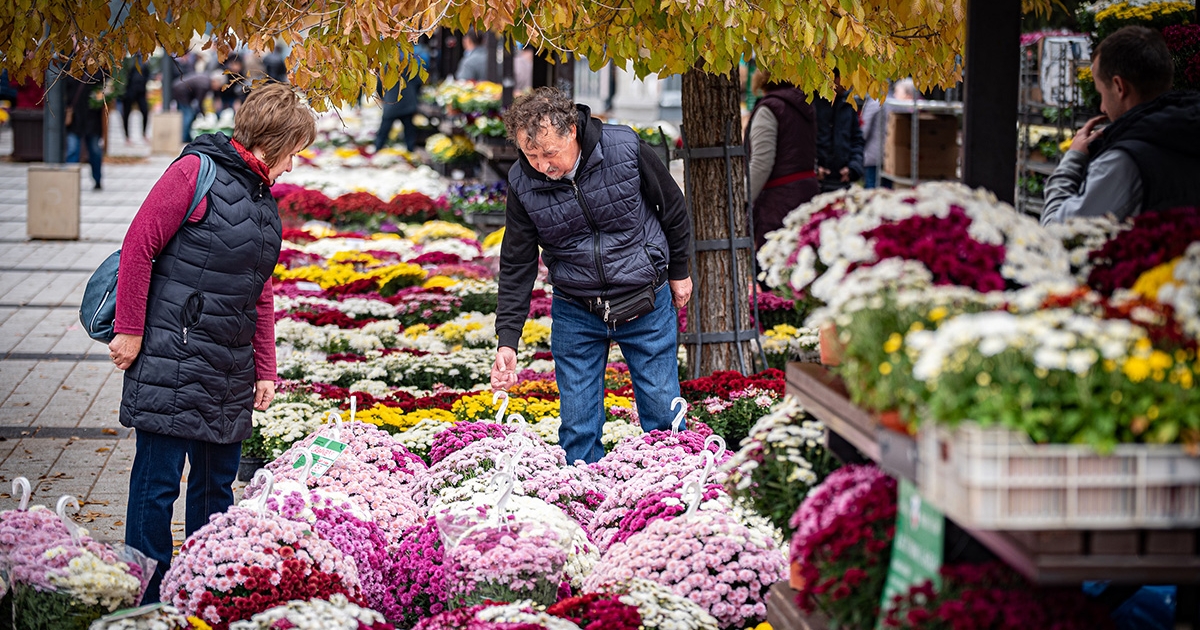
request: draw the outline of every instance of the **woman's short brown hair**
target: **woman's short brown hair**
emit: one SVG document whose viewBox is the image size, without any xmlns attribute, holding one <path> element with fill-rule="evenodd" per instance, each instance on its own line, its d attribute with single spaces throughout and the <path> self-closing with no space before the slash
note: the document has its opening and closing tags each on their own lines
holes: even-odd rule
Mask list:
<svg viewBox="0 0 1200 630">
<path fill-rule="evenodd" d="M 249 150 L 261 149 L 267 166 L 274 166 L 298 146 L 308 147 L 316 138 L 316 118 L 314 112 L 304 103 L 299 94 L 286 84 L 268 83 L 253 89 L 235 114 L 233 138 Z"/>
</svg>

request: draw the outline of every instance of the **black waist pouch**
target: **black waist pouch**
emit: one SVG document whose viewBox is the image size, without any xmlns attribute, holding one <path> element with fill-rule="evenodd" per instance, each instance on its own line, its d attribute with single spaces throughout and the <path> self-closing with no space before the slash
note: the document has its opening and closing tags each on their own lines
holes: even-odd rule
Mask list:
<svg viewBox="0 0 1200 630">
<path fill-rule="evenodd" d="M 653 311 L 655 307 L 656 297 L 655 285 L 651 284 L 636 290 L 616 296 L 605 298 L 594 298 L 588 301 L 588 310 L 600 317 L 606 324 L 617 326 L 634 320 Z"/>
</svg>

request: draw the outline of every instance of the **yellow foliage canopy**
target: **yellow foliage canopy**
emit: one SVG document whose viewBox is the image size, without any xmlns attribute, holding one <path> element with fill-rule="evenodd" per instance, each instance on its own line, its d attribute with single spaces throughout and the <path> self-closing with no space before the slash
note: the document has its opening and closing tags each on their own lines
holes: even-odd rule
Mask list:
<svg viewBox="0 0 1200 630">
<path fill-rule="evenodd" d="M 682 73 L 699 63 L 714 73 L 730 72 L 741 59 L 752 57 L 775 77 L 830 94 L 829 77 L 837 66 L 845 84 L 861 94 L 882 94 L 887 79 L 912 75 L 920 88 L 952 84 L 960 76 L 967 0 L 668 0 L 311 0 L 302 4 L 276 0 L 155 0 L 152 14 L 148 0 L 130 0 L 118 24 L 107 0 L 11 0 L 0 4 L 0 53 L 17 77 L 36 75 L 75 50 L 73 73 L 115 67 L 126 54 L 150 54 L 158 44 L 172 54 L 183 54 L 194 36 L 211 28 L 212 44 L 225 52 L 242 42 L 256 51 L 268 51 L 277 37 L 294 44 L 289 62 L 294 84 L 307 90 L 314 105 L 321 106 L 324 98 L 351 99 L 381 68 L 385 85 L 420 71 L 412 53 L 412 40 L 438 26 L 487 29 L 550 51 L 574 52 L 598 67 L 609 61 L 631 65 L 638 75 Z M 1051 0 L 1022 0 L 1025 11 L 1046 11 Z"/>
</svg>

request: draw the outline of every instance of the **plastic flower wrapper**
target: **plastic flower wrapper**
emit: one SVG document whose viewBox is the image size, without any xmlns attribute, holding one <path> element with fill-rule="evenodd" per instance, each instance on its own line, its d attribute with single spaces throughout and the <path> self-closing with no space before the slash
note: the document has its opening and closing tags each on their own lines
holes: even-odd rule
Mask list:
<svg viewBox="0 0 1200 630">
<path fill-rule="evenodd" d="M 216 516 L 186 540 L 163 580 L 161 594 L 180 610 L 212 624 L 215 630 L 226 630 L 231 622 L 250 618 L 255 614 L 295 599 L 327 598 L 335 594 L 345 595 L 356 604 L 363 603 L 356 564 L 330 543 L 312 532 L 307 526 L 268 512 L 236 506 Z"/>
<path fill-rule="evenodd" d="M 600 585 L 596 590 L 602 593 L 616 595 L 621 603 L 636 607 L 642 619 L 642 627 L 646 630 L 718 630 L 718 621 L 703 608 L 687 598 L 674 594 L 670 588 L 644 578 L 630 578 Z"/>
<path fill-rule="evenodd" d="M 488 475 L 489 471 L 506 466 L 517 455 L 518 465 L 513 472 L 518 483 L 531 478 L 538 474 L 555 471 L 566 466 L 565 453 L 560 447 L 546 445 L 532 435 L 523 433 L 507 437 L 481 437 L 449 453 L 431 466 L 426 475 L 418 481 L 416 495 L 417 503 L 427 507 L 437 503 L 441 494 L 453 489 L 462 487 L 473 479 Z"/>
<path fill-rule="evenodd" d="M 643 470 L 660 468 L 666 465 L 674 465 L 679 462 L 693 470 L 702 469 L 704 460 L 701 453 L 707 449 L 715 453 L 721 449 L 712 443 L 706 443 L 706 437 L 694 431 L 687 430 L 676 433 L 669 431 L 651 431 L 640 436 L 622 441 L 606 456 L 589 466 L 593 471 L 615 483 L 629 480 Z M 729 453 L 722 453 L 717 463 L 721 464 L 729 457 Z"/>
<path fill-rule="evenodd" d="M 785 556 L 774 543 L 762 534 L 751 531 L 723 512 L 701 510 L 668 520 L 662 519 L 651 522 L 645 529 L 623 542 L 614 543 L 605 553 L 596 571 L 584 581 L 585 591 L 598 591 L 601 585 L 637 577 L 648 579 L 669 587 L 674 594 L 686 597 L 715 617 L 722 628 L 740 630 L 766 616 L 765 596 L 770 586 L 786 576 Z M 689 484 L 698 492 L 700 486 Z"/>
<path fill-rule="evenodd" d="M 309 490 L 298 484 L 287 485 L 277 484 L 266 504 L 267 509 L 278 513 L 285 518 L 311 526 L 314 532 L 355 562 L 364 599 L 371 608 L 382 611 L 394 595 L 389 587 L 392 562 L 388 552 L 388 541 L 383 531 L 372 519 L 370 513 L 358 508 L 357 502 L 346 496 L 324 490 Z"/>
<path fill-rule="evenodd" d="M 504 513 L 503 499 L 500 506 L 469 506 L 464 509 L 448 509 L 437 514 L 438 527 L 446 549 L 445 555 L 451 586 L 451 599 L 458 605 L 473 605 L 490 601 L 511 601 L 527 598 L 544 605 L 552 603 L 558 598 L 559 587 L 565 577 L 563 570 L 567 560 L 569 540 L 547 523 L 522 519 L 517 514 Z"/>
<path fill-rule="evenodd" d="M 461 450 L 475 441 L 485 438 L 504 438 L 514 430 L 514 426 L 483 422 L 459 422 L 434 436 L 432 445 L 429 450 L 429 457 L 430 465 L 436 465 L 447 456 Z"/>
<path fill-rule="evenodd" d="M 394 542 L 408 528 L 420 522 L 424 514 L 411 497 L 414 485 L 403 474 L 387 474 L 380 471 L 378 466 L 361 462 L 351 454 L 343 453 L 321 477 L 309 477 L 302 483 L 310 489 L 317 489 L 327 492 L 326 496 L 345 496 L 369 513 L 371 518 L 383 531 L 389 542 Z M 281 471 L 281 484 L 298 483 L 306 474 L 303 468 L 292 468 L 296 455 L 290 449 L 288 454 L 272 463 Z M 245 500 L 258 498 L 265 485 L 257 478 L 246 487 L 243 495 Z"/>
<path fill-rule="evenodd" d="M 10 583 L 13 616 L 26 627 L 36 629 L 45 628 L 84 629 L 93 621 L 108 613 L 137 603 L 156 564 L 132 548 L 98 542 L 66 518 L 64 511 L 67 502 L 79 504 L 69 497 L 61 497 L 57 514 L 41 506 L 28 510 L 11 510 L 1 515 L 0 534 Z"/>
<path fill-rule="evenodd" d="M 415 626 L 412 630 L 581 630 L 578 626 L 567 620 L 543 613 L 536 612 L 533 608 L 533 602 L 526 600 L 513 604 L 484 604 L 459 608 L 427 617 Z"/>
<path fill-rule="evenodd" d="M 162 605 L 132 616 L 125 612 L 118 612 L 94 621 L 87 630 L 199 630 L 208 626 L 194 617 L 190 618 L 186 616 L 173 606 L 167 605 Z"/>
<path fill-rule="evenodd" d="M 616 595 L 596 593 L 590 593 L 581 596 L 566 598 L 549 607 L 546 613 L 569 620 L 577 625 L 583 630 L 641 630 L 642 626 L 641 616 L 636 606 L 624 603 Z"/>
<path fill-rule="evenodd" d="M 642 499 L 654 493 L 680 491 L 684 483 L 690 478 L 695 479 L 703 473 L 707 481 L 720 484 L 724 482 L 725 473 L 718 468 L 711 468 L 706 472 L 710 456 L 715 466 L 717 460 L 712 451 L 705 451 L 708 455 L 690 455 L 682 448 L 668 448 L 661 451 L 631 450 L 625 452 L 634 456 L 653 455 L 655 459 L 642 459 L 655 464 L 640 468 L 630 466 L 628 478 L 621 480 L 625 473 L 618 474 L 618 480 L 612 482 L 603 502 L 596 508 L 594 517 L 587 525 L 592 538 L 602 550 L 606 550 L 621 521 L 630 509 Z M 719 461 L 724 461 L 730 456 L 723 452 Z M 610 455 L 621 456 L 616 452 Z"/>
<path fill-rule="evenodd" d="M 810 612 L 818 607 L 840 627 L 871 628 L 875 626 L 890 558 L 895 525 L 897 482 L 875 466 L 847 465 L 833 472 L 819 485 L 810 491 L 790 523 L 795 530 L 789 559 L 798 566 L 804 584 L 795 598 L 802 610 Z"/>
<path fill-rule="evenodd" d="M 447 546 L 471 526 L 490 518 L 498 520 L 503 516 L 509 521 L 531 522 L 546 526 L 553 530 L 566 553 L 563 575 L 573 587 L 578 588 L 599 560 L 600 554 L 583 529 L 560 509 L 536 498 L 514 495 L 509 496 L 502 510 L 496 507 L 499 500 L 496 491 L 476 495 L 472 500 L 439 506 L 431 511 L 438 520 L 440 533 Z M 506 473 L 495 475 L 496 482 L 507 484 L 508 477 Z"/>
<path fill-rule="evenodd" d="M 838 465 L 825 446 L 825 427 L 809 418 L 802 406 L 795 398 L 787 397 L 756 423 L 739 450 L 722 466 L 728 475 L 726 487 L 730 494 L 766 518 L 789 537 L 792 531 L 788 521 L 798 508 L 809 488 L 817 484 Z"/>
<path fill-rule="evenodd" d="M 390 434 L 368 423 L 356 422 L 338 422 L 334 425 L 326 426 L 293 444 L 286 453 L 267 465 L 277 480 L 288 477 L 297 448 L 311 448 L 317 437 L 334 438 L 348 445 L 342 456 L 352 455 L 361 462 L 376 466 L 380 472 L 409 479 L 424 473 L 427 467 L 422 459 L 411 452 Z"/>
<path fill-rule="evenodd" d="M 560 449 L 527 446 L 527 450 L 507 447 L 512 438 L 505 442 L 506 453 L 497 454 L 498 459 L 490 459 L 482 453 L 495 440 L 489 439 L 475 443 L 463 452 L 436 464 L 429 478 L 434 479 L 451 464 L 455 469 L 480 474 L 453 486 L 445 486 L 428 500 L 434 511 L 440 506 L 461 501 L 468 501 L 486 492 L 491 476 L 484 476 L 482 468 L 494 466 L 497 460 L 506 471 L 514 472 L 510 464 L 513 453 L 520 453 L 515 471 L 517 477 L 513 494 L 538 498 L 560 509 L 575 522 L 584 525 L 590 522 L 610 489 L 607 480 L 595 474 L 587 467 L 563 466 L 564 458 Z M 470 466 L 478 466 L 480 470 L 472 471 Z"/>
<path fill-rule="evenodd" d="M 357 605 L 341 594 L 333 594 L 327 599 L 313 599 L 305 601 L 292 601 L 254 615 L 248 620 L 238 621 L 230 624 L 230 630 L 278 630 L 284 628 L 299 630 L 394 630 L 394 626 L 386 622 L 384 616 L 374 611 Z"/>
</svg>

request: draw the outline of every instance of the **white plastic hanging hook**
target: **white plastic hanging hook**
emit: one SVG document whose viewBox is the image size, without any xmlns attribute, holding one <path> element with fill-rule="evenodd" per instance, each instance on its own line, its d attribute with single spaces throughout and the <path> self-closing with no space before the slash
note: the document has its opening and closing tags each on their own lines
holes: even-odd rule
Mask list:
<svg viewBox="0 0 1200 630">
<path fill-rule="evenodd" d="M 526 422 L 524 416 L 521 414 L 515 412 L 508 415 L 507 420 L 508 424 L 513 425 L 524 425 Z"/>
<path fill-rule="evenodd" d="M 498 400 L 500 405 L 496 413 L 495 420 L 496 424 L 502 424 L 509 404 L 509 397 L 507 392 L 503 391 L 498 391 L 493 394 L 493 405 L 497 405 Z"/>
<path fill-rule="evenodd" d="M 721 435 L 714 434 L 707 437 L 704 442 L 704 448 L 707 450 L 710 444 L 717 444 L 718 447 L 715 454 L 715 458 L 719 459 L 726 453 L 727 447 L 726 441 Z"/>
<path fill-rule="evenodd" d="M 357 405 L 356 402 L 356 397 L 351 393 L 350 400 L 350 418 L 349 420 L 351 423 L 355 422 L 356 410 Z"/>
<path fill-rule="evenodd" d="M 16 499 L 19 495 L 19 511 L 26 511 L 31 497 L 31 488 L 29 480 L 21 475 L 12 480 L 12 496 Z"/>
<path fill-rule="evenodd" d="M 704 466 L 701 472 L 699 483 L 702 488 L 707 484 L 709 476 L 715 464 L 715 456 L 711 451 L 703 450 L 703 455 L 705 462 Z"/>
<path fill-rule="evenodd" d="M 515 449 L 512 455 L 508 459 L 502 471 L 509 474 L 515 479 L 517 475 L 517 467 L 525 453 L 529 445 L 527 440 L 521 435 L 517 434 L 513 434 L 509 437 L 515 436 L 519 439 L 514 440 Z"/>
<path fill-rule="evenodd" d="M 78 546 L 80 542 L 80 535 L 78 526 L 66 515 L 66 509 L 69 504 L 73 513 L 78 513 L 80 509 L 80 505 L 75 497 L 70 495 L 64 495 L 59 498 L 56 507 L 56 512 L 62 523 L 69 533 L 73 543 Z"/>
<path fill-rule="evenodd" d="M 494 474 L 490 479 L 489 486 L 494 484 L 501 489 L 500 494 L 496 502 L 496 512 L 498 516 L 506 511 L 508 502 L 511 497 L 514 486 L 514 477 L 507 472 L 501 471 Z"/>
<path fill-rule="evenodd" d="M 331 411 L 327 419 L 331 425 L 331 437 L 333 441 L 341 442 L 340 435 L 342 423 L 342 416 L 336 411 Z"/>
<path fill-rule="evenodd" d="M 274 477 L 272 472 L 264 468 L 256 472 L 251 483 L 257 482 L 260 477 L 264 479 L 262 491 L 257 498 L 257 502 L 255 505 L 255 509 L 258 515 L 265 515 L 267 507 L 267 502 L 273 490 L 274 482 Z"/>
<path fill-rule="evenodd" d="M 295 461 L 300 461 L 303 456 L 304 462 L 300 477 L 300 483 L 306 485 L 315 462 L 315 458 L 310 449 L 303 447 L 299 447 L 295 449 L 297 457 Z"/>
<path fill-rule="evenodd" d="M 677 397 L 672 400 L 670 407 L 673 411 L 678 405 L 679 409 L 671 425 L 672 432 L 677 433 L 681 432 L 687 408 L 687 403 L 685 399 L 681 397 Z"/>
<path fill-rule="evenodd" d="M 684 516 L 691 516 L 697 511 L 703 497 L 703 490 L 701 485 L 693 481 L 685 484 L 683 488 L 682 495 L 683 500 L 687 503 L 687 509 Z"/>
</svg>

